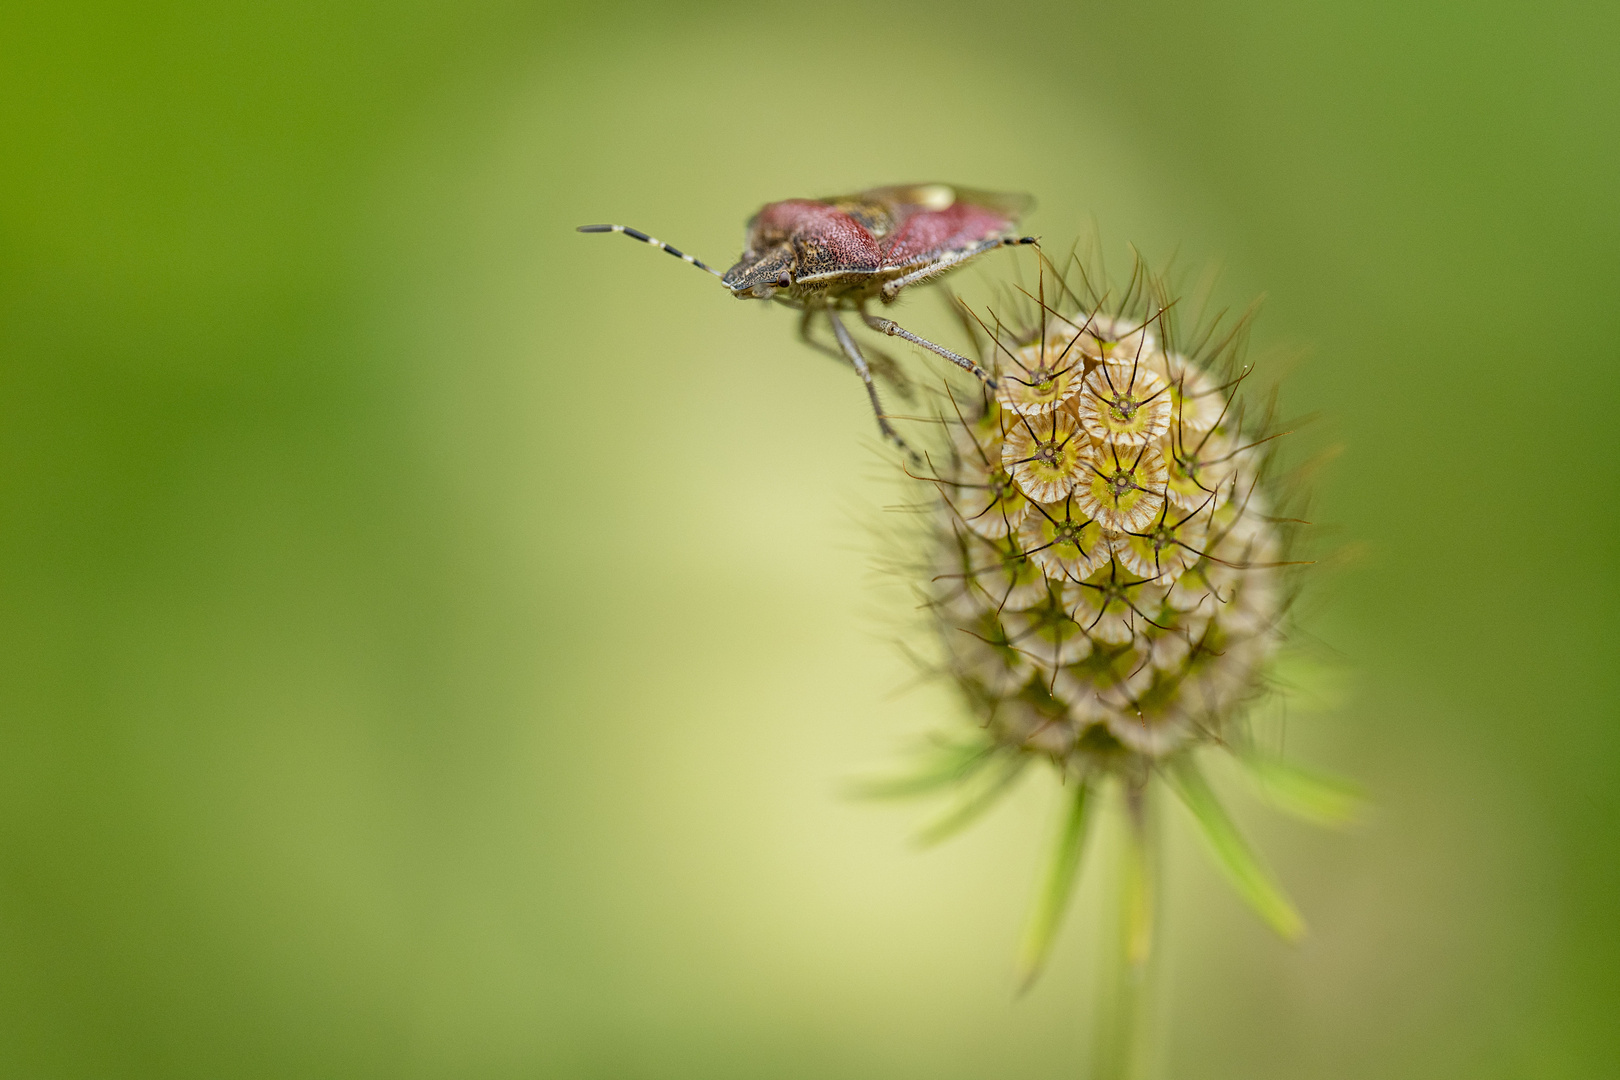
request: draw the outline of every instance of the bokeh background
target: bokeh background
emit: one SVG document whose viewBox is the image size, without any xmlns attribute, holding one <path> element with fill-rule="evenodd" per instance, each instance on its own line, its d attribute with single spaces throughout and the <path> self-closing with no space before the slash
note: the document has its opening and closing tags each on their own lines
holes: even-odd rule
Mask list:
<svg viewBox="0 0 1620 1080">
<path fill-rule="evenodd" d="M 921 811 L 849 802 L 840 780 L 896 759 L 950 708 L 938 691 L 895 695 L 911 672 L 890 639 L 906 597 L 874 572 L 873 508 L 892 499 L 857 382 L 793 341 L 788 313 L 733 303 L 705 277 L 619 239 L 575 235 L 582 221 L 624 220 L 724 266 L 761 201 L 931 178 L 1038 194 L 1031 229 L 1053 241 L 1097 223 L 1105 243 L 1196 266 L 1220 258 L 1232 300 L 1269 293 L 1256 343 L 1306 352 L 1285 386 L 1290 410 L 1323 414 L 1309 437 L 1346 448 L 1320 481 L 1315 516 L 1355 559 L 1325 573 L 1306 628 L 1350 673 L 1342 706 L 1293 723 L 1291 752 L 1364 782 L 1379 810 L 1362 831 L 1328 835 L 1237 804 L 1313 927 L 1300 946 L 1278 943 L 1240 906 L 1172 818 L 1162 1076 L 1567 1078 L 1611 1075 L 1620 1053 L 1620 716 L 1616 706 L 1616 282 L 1620 264 L 1620 9 L 1610 3 L 1277 2 L 553 5 L 484 0 L 57 3 L 0 8 L 0 1075 L 32 1078 L 217 1077 L 1055 1077 L 1083 1075 L 1092 979 L 1085 895 L 1045 982 L 1018 998 L 1011 957 L 1055 804 L 1038 783 L 946 848 L 910 846 Z M 905 310 L 928 325 L 937 302 L 917 296 Z"/>
</svg>

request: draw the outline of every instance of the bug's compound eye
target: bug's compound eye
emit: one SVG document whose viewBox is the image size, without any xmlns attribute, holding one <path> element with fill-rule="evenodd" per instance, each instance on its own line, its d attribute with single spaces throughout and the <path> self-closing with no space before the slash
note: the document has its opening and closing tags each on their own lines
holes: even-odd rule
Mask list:
<svg viewBox="0 0 1620 1080">
<path fill-rule="evenodd" d="M 787 288 L 791 287 L 792 283 L 791 277 L 787 271 L 783 271 L 777 278 L 776 285 L 779 288 Z"/>
</svg>

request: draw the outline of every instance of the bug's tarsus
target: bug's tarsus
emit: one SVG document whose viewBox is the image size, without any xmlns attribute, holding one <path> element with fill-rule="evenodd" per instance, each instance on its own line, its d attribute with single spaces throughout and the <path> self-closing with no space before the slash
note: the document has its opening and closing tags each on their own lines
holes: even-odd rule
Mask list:
<svg viewBox="0 0 1620 1080">
<path fill-rule="evenodd" d="M 639 230 L 627 226 L 615 224 L 580 225 L 576 231 L 583 233 L 621 233 L 631 238 L 658 248 L 718 278 L 723 275 L 696 258 Z"/>
</svg>

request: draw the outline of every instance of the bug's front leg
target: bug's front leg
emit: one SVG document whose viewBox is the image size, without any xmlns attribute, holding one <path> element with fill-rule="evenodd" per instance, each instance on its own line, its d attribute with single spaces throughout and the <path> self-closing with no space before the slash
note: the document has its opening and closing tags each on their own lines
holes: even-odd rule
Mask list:
<svg viewBox="0 0 1620 1080">
<path fill-rule="evenodd" d="M 936 353 L 979 378 L 988 386 L 993 389 L 997 387 L 997 381 L 977 363 L 952 351 L 909 332 L 891 320 L 868 314 L 864 310 L 860 313 L 866 324 L 873 329 L 890 336 L 896 336 Z"/>
<path fill-rule="evenodd" d="M 917 460 L 918 456 L 905 442 L 890 424 L 882 406 L 869 366 L 835 309 L 827 308 L 826 312 L 840 347 L 863 380 L 881 433 L 912 458 Z"/>
</svg>

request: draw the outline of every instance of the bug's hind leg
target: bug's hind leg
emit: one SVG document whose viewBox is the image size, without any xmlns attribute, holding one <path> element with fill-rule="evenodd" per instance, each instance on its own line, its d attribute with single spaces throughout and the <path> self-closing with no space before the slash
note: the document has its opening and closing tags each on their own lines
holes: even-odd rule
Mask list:
<svg viewBox="0 0 1620 1080">
<path fill-rule="evenodd" d="M 861 351 L 875 380 L 886 383 L 903 401 L 912 402 L 915 398 L 915 386 L 894 356 L 869 344 Z M 799 337 L 806 345 L 842 363 L 850 363 L 848 356 L 842 349 L 819 340 L 812 334 L 812 321 L 821 309 L 804 308 L 799 323 Z"/>
<path fill-rule="evenodd" d="M 874 330 L 890 336 L 897 336 L 939 355 L 979 378 L 988 386 L 993 389 L 998 385 L 995 379 L 979 365 L 973 361 L 939 345 L 911 333 L 891 320 L 871 315 L 863 311 L 861 315 L 866 324 Z"/>
<path fill-rule="evenodd" d="M 919 456 L 905 442 L 889 422 L 882 405 L 868 364 L 857 345 L 835 310 L 828 308 L 826 312 L 840 347 L 863 380 L 881 433 L 914 460 Z"/>
</svg>

